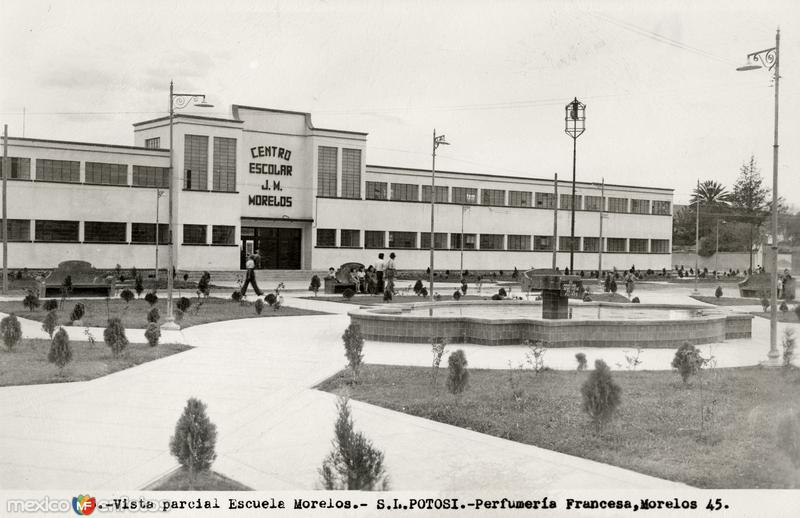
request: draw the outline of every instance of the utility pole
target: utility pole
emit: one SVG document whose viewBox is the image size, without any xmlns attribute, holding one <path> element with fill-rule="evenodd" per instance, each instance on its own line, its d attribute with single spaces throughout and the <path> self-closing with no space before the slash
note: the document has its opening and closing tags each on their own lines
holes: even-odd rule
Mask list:
<svg viewBox="0 0 800 518">
<path fill-rule="evenodd" d="M 8 295 L 8 272 L 7 268 L 8 250 L 8 231 L 7 208 L 7 179 L 9 172 L 7 123 L 4 125 L 3 142 L 2 180 L 2 224 L 3 246 L 3 295 Z"/>
<path fill-rule="evenodd" d="M 552 270 L 555 270 L 557 266 L 557 254 L 558 232 L 558 175 L 556 172 L 554 175 L 554 206 L 553 229 L 552 267 L 551 265 Z"/>
<path fill-rule="evenodd" d="M 696 199 L 696 243 L 695 266 L 695 280 L 694 295 L 699 293 L 698 287 L 699 269 L 699 245 L 700 241 L 699 234 L 700 208 L 700 203 L 699 188 L 700 184 L 698 178 L 697 182 Z"/>
<path fill-rule="evenodd" d="M 604 176 L 601 182 L 601 206 L 599 226 L 599 251 L 598 274 L 598 279 L 601 279 L 602 275 L 603 242 L 603 223 L 605 207 L 604 188 Z"/>
</svg>

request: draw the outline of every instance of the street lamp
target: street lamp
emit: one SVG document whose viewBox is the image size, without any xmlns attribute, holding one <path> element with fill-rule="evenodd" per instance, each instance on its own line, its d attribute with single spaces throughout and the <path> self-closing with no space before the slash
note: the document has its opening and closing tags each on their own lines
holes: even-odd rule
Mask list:
<svg viewBox="0 0 800 518">
<path fill-rule="evenodd" d="M 174 156 L 173 137 L 174 115 L 175 109 L 181 109 L 192 103 L 196 107 L 209 108 L 214 106 L 206 102 L 204 94 L 174 93 L 173 82 L 170 80 L 169 105 L 169 176 L 168 191 L 169 233 L 167 287 L 168 291 L 167 306 L 167 321 L 162 325 L 162 329 L 169 330 L 177 330 L 181 328 L 174 322 L 173 302 L 174 242 L 173 238 L 175 225 L 174 216 Z"/>
<path fill-rule="evenodd" d="M 432 149 L 432 166 L 431 189 L 431 219 L 430 242 L 430 275 L 429 279 L 430 291 L 429 293 L 432 303 L 434 299 L 434 225 L 435 193 L 435 169 L 436 149 L 441 145 L 450 145 L 446 142 L 444 134 L 437 136 L 434 128 L 433 134 Z"/>
<path fill-rule="evenodd" d="M 781 366 L 780 355 L 777 348 L 777 296 L 778 268 L 777 264 L 778 246 L 778 155 L 779 143 L 778 139 L 779 105 L 779 62 L 780 30 L 777 28 L 774 47 L 747 54 L 747 64 L 736 69 L 740 71 L 746 71 L 764 68 L 773 73 L 775 94 L 774 103 L 774 128 L 773 161 L 772 216 L 771 224 L 772 242 L 771 248 L 772 252 L 770 259 L 771 267 L 771 302 L 770 325 L 770 348 L 767 361 L 761 363 L 766 366 Z"/>
<path fill-rule="evenodd" d="M 570 274 L 574 269 L 574 251 L 575 229 L 576 171 L 576 140 L 585 130 L 585 111 L 586 105 L 575 99 L 566 105 L 565 109 L 566 113 L 565 120 L 565 132 L 573 138 L 573 165 L 572 188 L 571 211 L 570 253 Z"/>
</svg>

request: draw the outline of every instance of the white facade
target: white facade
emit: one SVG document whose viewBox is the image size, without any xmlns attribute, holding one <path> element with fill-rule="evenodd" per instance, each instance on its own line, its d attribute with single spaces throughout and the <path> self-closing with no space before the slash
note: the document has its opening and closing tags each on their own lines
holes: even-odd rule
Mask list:
<svg viewBox="0 0 800 518">
<path fill-rule="evenodd" d="M 313 127 L 309 114 L 234 105 L 230 119 L 176 115 L 173 127 L 173 195 L 175 256 L 177 267 L 184 270 L 231 270 L 240 268 L 245 254 L 259 249 L 263 268 L 321 270 L 352 261 L 371 264 L 380 252 L 396 252 L 398 268 L 424 270 L 429 264 L 431 171 L 366 165 L 366 134 Z M 9 186 L 9 265 L 14 268 L 51 268 L 66 259 L 83 259 L 100 268 L 124 267 L 153 268 L 155 258 L 156 204 L 161 225 L 168 223 L 168 196 L 156 196 L 168 188 L 170 123 L 167 117 L 134 124 L 134 147 L 9 138 L 10 175 Z M 552 266 L 552 243 L 558 245 L 557 266 L 568 267 L 570 223 L 569 197 L 557 200 L 558 239 L 554 239 L 553 180 L 436 171 L 436 269 L 497 270 Z M 671 266 L 672 189 L 606 185 L 602 195 L 600 184 L 578 182 L 576 192 L 574 269 L 598 270 L 601 214 L 603 218 L 602 268 L 662 269 Z M 571 182 L 559 181 L 558 196 L 571 194 Z M 160 246 L 160 266 L 165 268 L 168 244 Z"/>
</svg>

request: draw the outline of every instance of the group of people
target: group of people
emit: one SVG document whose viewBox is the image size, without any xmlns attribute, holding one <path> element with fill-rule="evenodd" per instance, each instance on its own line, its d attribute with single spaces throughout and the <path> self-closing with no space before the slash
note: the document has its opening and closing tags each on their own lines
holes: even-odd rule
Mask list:
<svg viewBox="0 0 800 518">
<path fill-rule="evenodd" d="M 387 260 L 384 253 L 379 253 L 377 261 L 373 264 L 365 268 L 361 266 L 357 268 L 351 268 L 349 275 L 349 281 L 356 286 L 358 293 L 375 294 L 379 294 L 389 290 L 392 294 L 396 293 L 395 287 L 396 271 L 396 254 L 392 252 Z M 329 278 L 335 278 L 335 272 L 334 268 L 329 268 Z"/>
</svg>

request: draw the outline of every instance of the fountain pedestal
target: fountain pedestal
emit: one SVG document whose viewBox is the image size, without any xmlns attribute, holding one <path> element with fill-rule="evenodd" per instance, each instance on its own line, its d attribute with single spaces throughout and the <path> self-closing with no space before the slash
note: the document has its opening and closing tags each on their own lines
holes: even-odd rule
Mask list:
<svg viewBox="0 0 800 518">
<path fill-rule="evenodd" d="M 523 290 L 541 290 L 542 296 L 542 319 L 569 319 L 569 297 L 580 298 L 583 292 L 582 281 L 580 277 L 575 275 L 564 275 L 556 270 L 528 270 L 523 277 Z"/>
</svg>

